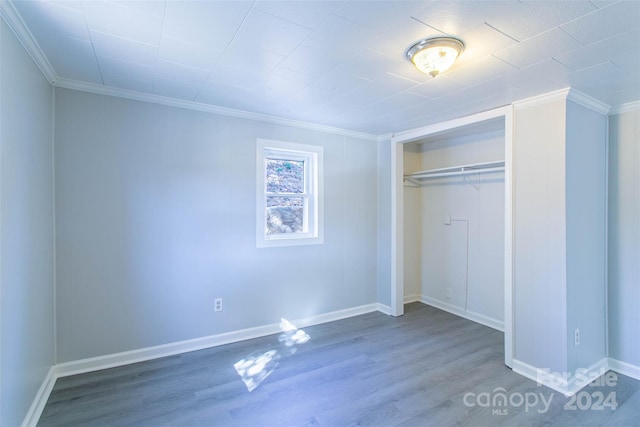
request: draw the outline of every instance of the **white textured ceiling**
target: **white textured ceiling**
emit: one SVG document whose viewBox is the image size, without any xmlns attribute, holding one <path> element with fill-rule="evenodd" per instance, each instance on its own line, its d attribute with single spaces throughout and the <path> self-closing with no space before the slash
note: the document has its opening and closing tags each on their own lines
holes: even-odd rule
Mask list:
<svg viewBox="0 0 640 427">
<path fill-rule="evenodd" d="M 210 1 L 151 0 L 141 1 L 77 1 L 11 0 L 55 72 L 54 85 L 78 81 L 263 114 L 378 135 L 402 131 L 474 113 L 561 88 L 570 87 L 613 107 L 640 100 L 640 1 L 364 1 Z M 435 78 L 417 72 L 404 57 L 404 51 L 418 39 L 441 35 L 455 36 L 463 40 L 467 48 L 451 70 Z"/>
</svg>

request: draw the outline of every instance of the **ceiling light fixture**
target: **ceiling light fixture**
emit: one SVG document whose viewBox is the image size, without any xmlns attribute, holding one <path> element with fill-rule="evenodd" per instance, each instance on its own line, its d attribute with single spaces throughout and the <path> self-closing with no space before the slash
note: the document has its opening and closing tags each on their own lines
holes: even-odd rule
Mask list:
<svg viewBox="0 0 640 427">
<path fill-rule="evenodd" d="M 434 77 L 450 68 L 464 49 L 464 45 L 462 41 L 458 39 L 450 37 L 437 37 L 422 40 L 410 47 L 406 52 L 406 56 L 414 65 L 420 71 Z"/>
</svg>

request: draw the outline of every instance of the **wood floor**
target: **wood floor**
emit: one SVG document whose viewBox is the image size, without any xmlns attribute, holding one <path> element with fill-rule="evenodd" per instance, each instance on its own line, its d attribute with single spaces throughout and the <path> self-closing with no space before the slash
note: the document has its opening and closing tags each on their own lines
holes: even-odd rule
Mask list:
<svg viewBox="0 0 640 427">
<path fill-rule="evenodd" d="M 419 303 L 406 305 L 406 315 L 396 318 L 379 313 L 372 313 L 304 329 L 312 337 L 293 354 L 286 355 L 277 335 L 101 371 L 58 379 L 42 415 L 39 426 L 407 426 L 640 426 L 640 382 L 618 374 L 615 386 L 586 387 L 584 396 L 574 404 L 562 395 L 514 373 L 503 364 L 503 333 Z M 253 392 L 248 392 L 233 364 L 251 353 L 271 350 L 278 350 L 282 355 L 277 368 Z M 606 397 L 613 392 L 618 405 L 615 411 L 605 404 L 602 409 L 592 409 L 600 392 Z M 506 406 L 492 405 L 493 398 L 500 392 L 503 388 L 508 399 Z M 550 403 L 546 411 L 542 399 Z M 534 407 L 534 395 L 539 401 Z"/>
</svg>

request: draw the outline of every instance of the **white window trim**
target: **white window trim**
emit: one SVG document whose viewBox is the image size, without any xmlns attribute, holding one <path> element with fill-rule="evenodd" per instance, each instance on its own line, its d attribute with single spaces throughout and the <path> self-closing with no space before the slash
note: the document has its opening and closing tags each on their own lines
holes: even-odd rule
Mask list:
<svg viewBox="0 0 640 427">
<path fill-rule="evenodd" d="M 323 147 L 257 138 L 256 154 L 256 247 L 260 248 L 320 244 L 324 243 L 323 186 Z M 307 208 L 305 212 L 308 216 L 305 222 L 309 228 L 305 233 L 287 233 L 272 235 L 266 235 L 266 199 L 265 188 L 266 174 L 265 161 L 267 157 L 272 158 L 281 158 L 295 160 L 304 160 L 308 162 L 305 168 L 305 192 L 301 195 L 307 198 Z"/>
</svg>

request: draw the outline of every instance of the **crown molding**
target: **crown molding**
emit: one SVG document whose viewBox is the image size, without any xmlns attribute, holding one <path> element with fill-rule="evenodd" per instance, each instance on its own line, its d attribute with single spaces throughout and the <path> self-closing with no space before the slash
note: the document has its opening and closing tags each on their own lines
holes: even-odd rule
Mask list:
<svg viewBox="0 0 640 427">
<path fill-rule="evenodd" d="M 568 94 L 567 99 L 594 111 L 604 115 L 609 115 L 611 108 L 611 106 L 600 101 L 579 91 L 574 89 L 570 89 Z"/>
<path fill-rule="evenodd" d="M 513 102 L 513 106 L 516 110 L 529 108 L 555 101 L 566 100 L 568 96 L 571 89 L 569 88 L 565 88 L 558 90 L 554 91 L 543 94 L 517 101 Z"/>
<path fill-rule="evenodd" d="M 389 133 L 385 134 L 379 135 L 377 137 L 377 141 L 380 142 L 384 142 L 391 141 L 391 140 L 394 135 L 393 133 Z"/>
<path fill-rule="evenodd" d="M 636 101 L 634 102 L 628 103 L 617 106 L 611 108 L 609 115 L 616 115 L 624 113 L 636 111 L 640 110 L 640 101 Z"/>
<path fill-rule="evenodd" d="M 11 0 L 0 0 L 0 15 L 12 31 L 48 81 L 52 86 L 117 97 L 168 106 L 210 113 L 232 117 L 241 118 L 323 132 L 372 141 L 379 141 L 377 135 L 332 127 L 257 113 L 249 112 L 191 101 L 180 100 L 151 94 L 146 94 L 129 90 L 113 88 L 95 84 L 66 79 L 58 77 L 54 69 L 17 11 Z"/>
<path fill-rule="evenodd" d="M 30 31 L 26 25 L 10 0 L 0 0 L 0 14 L 6 23 L 40 70 L 49 83 L 53 85 L 57 78 L 55 71 L 46 57 Z"/>
<path fill-rule="evenodd" d="M 257 113 L 239 110 L 191 101 L 175 99 L 158 95 L 111 87 L 68 79 L 60 78 L 54 82 L 54 86 L 62 88 L 122 98 L 161 105 L 210 113 L 231 117 L 240 118 L 317 131 L 372 141 L 378 141 L 378 136 L 376 135 L 337 128 Z"/>
<path fill-rule="evenodd" d="M 565 88 L 559 90 L 547 93 L 522 100 L 516 101 L 513 103 L 514 109 L 520 109 L 529 108 L 555 101 L 568 100 L 599 113 L 605 115 L 610 114 L 611 106 L 600 101 L 577 90 L 572 88 Z"/>
<path fill-rule="evenodd" d="M 49 83 L 53 86 L 139 101 L 239 118 L 318 131 L 372 141 L 381 142 L 399 138 L 404 139 L 409 134 L 424 130 L 429 127 L 405 131 L 398 134 L 393 133 L 380 135 L 354 131 L 306 122 L 201 103 L 193 101 L 180 100 L 152 94 L 148 94 L 124 89 L 115 88 L 58 77 L 55 71 L 28 28 L 15 8 L 12 0 L 0 0 L 0 15 L 33 60 Z M 566 88 L 517 101 L 512 103 L 514 110 L 533 107 L 557 100 L 569 100 L 604 115 L 615 115 L 640 109 L 640 101 L 633 102 L 613 107 L 572 88 Z"/>
</svg>

